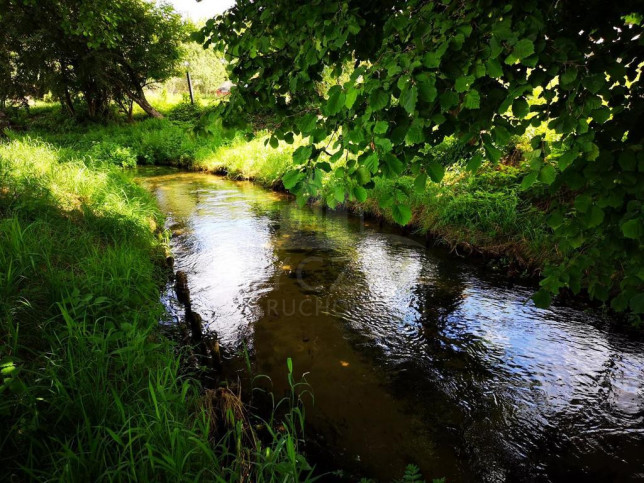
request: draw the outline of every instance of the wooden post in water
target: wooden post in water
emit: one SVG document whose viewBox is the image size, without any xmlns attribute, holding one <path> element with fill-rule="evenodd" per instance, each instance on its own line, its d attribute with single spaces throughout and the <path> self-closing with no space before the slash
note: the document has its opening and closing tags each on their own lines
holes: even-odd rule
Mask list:
<svg viewBox="0 0 644 483">
<path fill-rule="evenodd" d="M 188 87 L 190 96 L 191 104 L 194 105 L 194 100 L 193 89 L 190 75 L 189 71 L 186 71 Z"/>
</svg>

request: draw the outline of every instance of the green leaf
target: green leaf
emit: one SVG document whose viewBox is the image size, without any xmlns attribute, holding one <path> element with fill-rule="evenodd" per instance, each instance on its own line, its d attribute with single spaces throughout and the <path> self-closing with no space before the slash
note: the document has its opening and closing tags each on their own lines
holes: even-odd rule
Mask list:
<svg viewBox="0 0 644 483">
<path fill-rule="evenodd" d="M 553 183 L 556 177 L 556 171 L 554 167 L 549 164 L 545 164 L 541 169 L 539 173 L 539 180 L 544 183 L 549 185 Z"/>
<path fill-rule="evenodd" d="M 325 161 L 321 161 L 323 162 L 319 162 L 316 164 L 316 168 L 320 169 L 325 172 L 330 172 L 332 168 L 331 167 L 330 163 Z"/>
<path fill-rule="evenodd" d="M 518 118 L 522 118 L 526 117 L 530 110 L 528 102 L 522 97 L 515 99 L 512 105 L 512 111 L 514 116 Z"/>
<path fill-rule="evenodd" d="M 386 138 L 378 137 L 379 138 L 375 138 L 374 142 L 382 151 L 386 153 L 391 151 L 393 148 L 393 144 L 390 139 Z"/>
<path fill-rule="evenodd" d="M 430 103 L 434 102 L 437 96 L 437 89 L 433 83 L 427 82 L 419 82 L 418 87 L 419 85 L 419 95 L 422 100 L 426 102 Z"/>
<path fill-rule="evenodd" d="M 572 67 L 568 67 L 560 77 L 560 82 L 562 85 L 566 85 L 572 83 L 577 77 L 578 72 L 576 68 Z"/>
<path fill-rule="evenodd" d="M 374 127 L 374 133 L 377 134 L 383 134 L 387 132 L 389 124 L 385 121 L 377 121 Z"/>
<path fill-rule="evenodd" d="M 346 96 L 340 87 L 341 86 L 333 86 L 329 91 L 329 98 L 326 105 L 326 113 L 330 116 L 332 116 L 340 112 L 340 111 L 345 104 Z"/>
<path fill-rule="evenodd" d="M 384 158 L 386 168 L 387 168 L 388 172 L 384 173 L 391 177 L 398 176 L 403 172 L 405 167 L 403 163 L 395 156 L 389 153 Z"/>
<path fill-rule="evenodd" d="M 333 191 L 333 195 L 336 201 L 340 203 L 343 203 L 345 199 L 345 191 L 343 186 L 336 186 Z"/>
<path fill-rule="evenodd" d="M 558 165 L 560 170 L 564 170 L 577 158 L 578 154 L 575 150 L 568 150 L 557 159 Z"/>
<path fill-rule="evenodd" d="M 481 166 L 483 161 L 483 157 L 481 153 L 476 153 L 468 162 L 466 166 L 467 171 L 472 172 L 476 172 Z"/>
<path fill-rule="evenodd" d="M 480 109 L 480 96 L 479 92 L 475 89 L 471 89 L 466 95 L 464 99 L 464 107 L 468 109 Z"/>
<path fill-rule="evenodd" d="M 463 43 L 464 43 L 465 37 L 462 33 L 459 33 L 455 35 L 451 38 L 450 46 L 451 45 L 453 49 L 457 51 L 462 49 Z"/>
<path fill-rule="evenodd" d="M 589 209 L 592 203 L 592 199 L 590 195 L 586 194 L 582 194 L 577 196 L 574 202 L 574 206 L 577 211 L 581 213 L 586 213 Z"/>
<path fill-rule="evenodd" d="M 298 128 L 302 133 L 307 134 L 315 130 L 317 120 L 317 116 L 314 114 L 307 114 L 296 120 L 296 124 Z"/>
<path fill-rule="evenodd" d="M 354 87 L 350 87 L 347 91 L 345 99 L 345 107 L 350 110 L 353 106 L 357 98 L 360 91 Z"/>
<path fill-rule="evenodd" d="M 486 75 L 486 69 L 484 65 L 479 61 L 477 61 L 474 67 L 474 74 L 475 78 L 480 78 Z"/>
<path fill-rule="evenodd" d="M 473 76 L 462 76 L 458 78 L 457 78 L 455 82 L 455 88 L 456 92 L 461 93 L 462 93 L 468 90 L 470 85 L 474 80 Z"/>
<path fill-rule="evenodd" d="M 376 173 L 378 169 L 379 165 L 379 157 L 377 153 L 373 152 L 365 159 L 364 164 L 365 168 L 369 170 L 372 173 Z"/>
<path fill-rule="evenodd" d="M 498 125 L 493 128 L 492 133 L 494 140 L 497 145 L 503 146 L 507 145 L 511 137 L 510 133 L 504 126 Z"/>
<path fill-rule="evenodd" d="M 611 112 L 610 108 L 606 106 L 602 106 L 601 108 L 593 110 L 591 113 L 591 116 L 594 121 L 600 124 L 605 123 L 611 117 Z"/>
<path fill-rule="evenodd" d="M 626 222 L 621 225 L 621 229 L 624 237 L 637 240 L 642 234 L 642 228 L 641 223 L 638 219 L 633 219 Z"/>
<path fill-rule="evenodd" d="M 560 210 L 555 210 L 550 214 L 546 220 L 546 222 L 551 228 L 555 229 L 562 225 L 564 221 L 564 219 L 563 215 Z"/>
<path fill-rule="evenodd" d="M 459 101 L 459 97 L 457 93 L 453 91 L 444 91 L 440 96 L 439 100 L 442 111 L 446 111 L 457 105 Z"/>
<path fill-rule="evenodd" d="M 344 150 L 340 149 L 334 153 L 329 159 L 330 162 L 333 163 L 337 161 L 341 158 L 344 153 Z"/>
<path fill-rule="evenodd" d="M 293 153 L 293 162 L 296 164 L 303 164 L 307 162 L 310 158 L 312 154 L 313 147 L 311 144 L 306 146 L 301 146 L 296 149 Z"/>
<path fill-rule="evenodd" d="M 529 173 L 523 178 L 523 179 L 519 187 L 523 190 L 525 190 L 532 186 L 537 179 L 539 172 L 537 171 L 533 171 Z"/>
<path fill-rule="evenodd" d="M 417 88 L 415 85 L 405 89 L 401 92 L 400 101 L 401 106 L 410 114 L 413 114 L 415 110 L 418 94 Z"/>
<path fill-rule="evenodd" d="M 15 372 L 16 372 L 18 368 L 12 360 L 8 359 L 3 359 L 0 363 L 0 374 L 5 377 L 9 376 Z"/>
<path fill-rule="evenodd" d="M 366 201 L 367 197 L 367 190 L 360 186 L 357 186 L 353 188 L 353 193 L 358 202 L 362 202 L 361 203 Z"/>
<path fill-rule="evenodd" d="M 425 140 L 425 136 L 424 136 L 422 123 L 414 121 L 410 126 L 405 136 L 405 143 L 408 145 L 412 145 L 421 143 Z"/>
<path fill-rule="evenodd" d="M 422 193 L 425 191 L 426 183 L 428 178 L 426 173 L 420 173 L 416 178 L 414 182 L 414 188 L 417 193 Z"/>
<path fill-rule="evenodd" d="M 512 53 L 505 58 L 504 63 L 508 65 L 514 65 L 519 59 Z"/>
<path fill-rule="evenodd" d="M 282 181 L 286 189 L 290 190 L 300 181 L 305 177 L 305 174 L 297 170 L 291 170 L 287 172 L 282 176 Z"/>
<path fill-rule="evenodd" d="M 488 157 L 488 158 L 491 162 L 495 164 L 498 163 L 501 158 L 502 154 L 502 152 L 491 143 L 489 142 L 485 142 L 484 144 L 484 148 Z"/>
<path fill-rule="evenodd" d="M 595 75 L 585 76 L 582 80 L 582 85 L 592 93 L 597 94 L 602 88 L 606 82 L 605 78 L 603 74 L 593 74 Z"/>
<path fill-rule="evenodd" d="M 586 228 L 593 228 L 599 226 L 603 222 L 604 218 L 604 211 L 596 205 L 593 205 L 588 213 L 588 216 L 586 224 Z"/>
<path fill-rule="evenodd" d="M 430 160 L 427 166 L 427 171 L 432 181 L 439 183 L 443 179 L 445 172 L 444 166 L 435 160 Z"/>
<path fill-rule="evenodd" d="M 356 173 L 358 181 L 361 185 L 364 185 L 371 181 L 371 175 L 368 169 L 364 166 L 360 166 L 357 170 Z"/>
<path fill-rule="evenodd" d="M 371 93 L 369 97 L 369 105 L 372 111 L 377 111 L 382 109 L 388 105 L 389 101 L 390 95 L 382 89 L 378 88 Z"/>
<path fill-rule="evenodd" d="M 630 151 L 625 151 L 620 154 L 618 161 L 621 168 L 625 171 L 635 171 L 637 168 L 637 164 L 636 157 L 634 153 Z"/>
<path fill-rule="evenodd" d="M 442 56 L 443 56 L 443 52 L 439 51 L 435 51 L 431 52 L 428 52 L 424 55 L 423 60 L 423 65 L 428 68 L 438 68 L 440 64 Z"/>
<path fill-rule="evenodd" d="M 489 76 L 493 78 L 498 78 L 502 77 L 503 73 L 502 67 L 500 63 L 497 59 L 490 59 L 486 64 L 486 70 Z"/>
<path fill-rule="evenodd" d="M 536 307 L 541 308 L 548 308 L 551 303 L 551 295 L 547 290 L 541 289 L 532 296 L 532 299 Z"/>
<path fill-rule="evenodd" d="M 523 60 L 531 55 L 535 52 L 534 44 L 531 40 L 523 38 L 515 45 L 511 55 L 519 60 Z"/>
<path fill-rule="evenodd" d="M 492 59 L 496 59 L 503 51 L 503 47 L 497 38 L 493 36 L 490 40 L 490 58 Z"/>
<path fill-rule="evenodd" d="M 411 209 L 407 205 L 395 204 L 392 209 L 392 215 L 395 222 L 403 226 L 407 225 L 411 219 L 412 215 Z"/>
<path fill-rule="evenodd" d="M 271 148 L 276 148 L 279 146 L 279 142 L 277 138 L 275 136 L 271 136 L 270 141 L 269 140 Z"/>
<path fill-rule="evenodd" d="M 637 314 L 641 314 L 644 313 L 644 294 L 640 293 L 635 295 L 630 299 L 629 305 L 632 311 Z"/>
</svg>

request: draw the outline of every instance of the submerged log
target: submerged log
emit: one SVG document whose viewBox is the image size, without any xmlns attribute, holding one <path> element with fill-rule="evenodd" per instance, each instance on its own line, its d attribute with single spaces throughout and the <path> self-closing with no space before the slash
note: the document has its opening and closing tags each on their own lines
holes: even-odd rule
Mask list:
<svg viewBox="0 0 644 483">
<path fill-rule="evenodd" d="M 175 291 L 179 302 L 183 304 L 185 308 L 184 336 L 184 344 L 190 346 L 191 360 L 199 360 L 202 365 L 204 364 L 218 371 L 221 367 L 221 360 L 220 349 L 217 334 L 204 334 L 204 323 L 201 315 L 191 309 L 191 305 L 190 294 L 188 286 L 188 278 L 186 273 L 182 271 L 177 271 L 175 275 Z"/>
<path fill-rule="evenodd" d="M 210 356 L 211 367 L 218 370 L 221 368 L 222 361 L 221 358 L 220 346 L 217 334 L 213 334 L 208 339 L 207 343 Z"/>
<path fill-rule="evenodd" d="M 186 319 L 189 325 L 192 335 L 192 339 L 194 343 L 200 343 L 203 339 L 203 320 L 201 316 L 197 313 L 188 308 L 186 310 Z"/>
<path fill-rule="evenodd" d="M 182 303 L 186 305 L 186 309 L 188 312 L 190 305 L 190 293 L 189 291 L 187 274 L 182 271 L 177 271 L 175 278 L 175 290 L 178 300 Z"/>
</svg>

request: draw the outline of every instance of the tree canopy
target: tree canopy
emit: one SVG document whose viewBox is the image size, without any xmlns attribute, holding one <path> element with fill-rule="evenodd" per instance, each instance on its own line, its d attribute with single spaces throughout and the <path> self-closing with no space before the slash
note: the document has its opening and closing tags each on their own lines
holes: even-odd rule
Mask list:
<svg viewBox="0 0 644 483">
<path fill-rule="evenodd" d="M 584 289 L 595 299 L 610 300 L 614 309 L 644 313 L 643 195 L 644 177 L 643 129 L 644 125 L 642 3 L 637 1 L 592 1 L 584 3 L 528 0 L 506 1 L 347 0 L 300 2 L 290 1 L 240 0 L 228 12 L 209 21 L 201 32 L 201 41 L 226 53 L 232 81 L 238 86 L 221 112 L 229 122 L 253 112 L 269 109 L 281 119 L 270 144 L 301 134 L 306 142 L 293 153 L 298 168 L 285 174 L 283 182 L 303 202 L 318 193 L 320 176 L 332 170 L 346 181 L 344 194 L 326 200 L 332 206 L 340 198 L 365 200 L 375 177 L 395 178 L 403 173 L 414 173 L 421 188 L 427 178 L 440 183 L 445 168 L 427 154 L 425 147 L 454 136 L 463 147 L 469 170 L 476 171 L 484 160 L 498 163 L 513 135 L 524 135 L 535 127 L 547 128 L 555 134 L 548 139 L 539 128 L 531 139 L 531 152 L 524 153 L 532 169 L 522 182 L 524 190 L 540 186 L 552 193 L 548 220 L 565 260 L 561 265 L 547 267 L 535 303 L 548 305 L 551 295 L 566 287 L 576 293 Z M 409 222 L 408 194 L 401 186 L 389 199 L 399 223 Z M 336 83 L 320 94 L 317 87 L 325 69 L 330 69 Z"/>
<path fill-rule="evenodd" d="M 12 95 L 30 94 L 29 86 L 52 91 L 70 111 L 74 111 L 74 98 L 80 95 L 85 102 L 90 117 L 106 115 L 110 101 L 138 103 L 148 115 L 161 116 L 147 101 L 143 89 L 148 83 L 165 80 L 175 72 L 180 55 L 180 42 L 185 39 L 186 31 L 180 17 L 168 6 L 159 6 L 143 0 L 101 0 L 90 2 L 79 0 L 57 0 L 42 2 L 27 0 L 0 0 L 0 24 L 1 38 L 0 55 L 11 55 L 12 61 L 9 74 L 13 88 Z"/>
</svg>

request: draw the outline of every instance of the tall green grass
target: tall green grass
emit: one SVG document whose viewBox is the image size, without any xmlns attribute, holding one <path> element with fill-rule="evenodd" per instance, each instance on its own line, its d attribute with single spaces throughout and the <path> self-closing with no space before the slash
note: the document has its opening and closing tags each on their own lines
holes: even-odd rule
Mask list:
<svg viewBox="0 0 644 483">
<path fill-rule="evenodd" d="M 302 407 L 295 393 L 268 427 L 284 426 L 285 431 L 273 431 L 263 440 L 254 434 L 257 417 L 226 401 L 228 390 L 206 391 L 181 368 L 181 350 L 160 334 L 158 322 L 163 310 L 158 298 L 164 281 L 162 217 L 150 195 L 124 174 L 112 149 L 97 149 L 86 139 L 76 134 L 77 142 L 46 142 L 31 133 L 0 142 L 0 381 L 0 480 L 122 481 L 126 480 L 157 481 L 307 480 L 312 470 L 300 452 Z M 86 131 L 100 139 L 95 127 Z M 139 126 L 132 135 L 137 136 L 145 130 Z M 129 147 L 111 138 L 110 142 L 122 147 Z M 77 147 L 86 142 L 87 150 Z M 156 124 L 145 128 L 154 131 Z"/>
<path fill-rule="evenodd" d="M 438 184 L 429 182 L 423 192 L 419 193 L 414 190 L 414 177 L 404 176 L 396 180 L 377 180 L 370 199 L 363 203 L 348 203 L 352 208 L 394 222 L 391 207 L 382 207 L 381 202 L 396 188 L 402 188 L 409 192 L 413 215 L 411 223 L 418 234 L 430 233 L 449 245 L 463 244 L 492 255 L 507 257 L 508 261 L 520 259 L 521 264 L 536 267 L 540 266 L 555 256 L 548 235 L 543 212 L 538 209 L 520 188 L 520 182 L 523 176 L 522 168 L 509 166 L 483 166 L 476 176 L 466 172 L 462 166 L 457 164 L 449 167 L 442 182 Z M 332 192 L 333 183 L 329 183 L 328 192 Z"/>
</svg>

